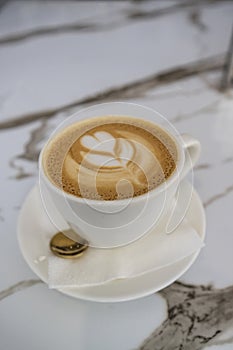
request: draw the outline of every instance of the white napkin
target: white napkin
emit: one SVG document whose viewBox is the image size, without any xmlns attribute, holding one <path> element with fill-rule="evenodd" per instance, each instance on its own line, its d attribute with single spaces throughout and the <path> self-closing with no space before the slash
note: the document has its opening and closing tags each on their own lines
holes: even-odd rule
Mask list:
<svg viewBox="0 0 233 350">
<path fill-rule="evenodd" d="M 158 269 L 172 264 L 186 257 L 200 249 L 204 244 L 196 232 L 185 218 L 176 230 L 171 234 L 166 234 L 165 230 L 155 229 L 150 233 L 135 242 L 123 247 L 111 249 L 101 249 L 89 247 L 80 258 L 69 260 L 62 259 L 51 254 L 48 260 L 48 268 L 49 288 L 78 287 L 82 287 L 93 286 L 103 284 L 116 279 L 136 277 L 150 271 Z"/>
</svg>

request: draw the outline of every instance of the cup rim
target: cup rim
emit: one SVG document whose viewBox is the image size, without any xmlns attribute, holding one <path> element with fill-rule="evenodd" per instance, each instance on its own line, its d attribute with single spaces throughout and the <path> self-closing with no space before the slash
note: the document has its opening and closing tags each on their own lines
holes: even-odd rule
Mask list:
<svg viewBox="0 0 233 350">
<path fill-rule="evenodd" d="M 176 180 L 180 178 L 181 174 L 184 164 L 184 149 L 181 143 L 180 136 L 176 136 L 169 130 L 165 127 L 158 124 L 152 121 L 149 121 L 154 124 L 166 132 L 169 136 L 174 142 L 177 148 L 178 158 L 176 163 L 176 167 L 172 174 L 163 182 L 155 188 L 135 197 L 130 198 L 134 203 L 142 200 L 147 199 L 147 197 L 155 196 L 162 192 L 172 185 Z M 97 205 L 102 206 L 111 205 L 119 205 L 124 204 L 130 199 L 128 198 L 111 200 L 105 200 L 93 199 L 82 197 L 78 197 L 72 194 L 66 192 L 54 184 L 48 177 L 45 173 L 42 162 L 43 154 L 47 146 L 51 139 L 50 137 L 43 147 L 40 153 L 39 158 L 39 184 L 42 176 L 47 185 L 54 191 L 58 194 L 64 196 L 68 199 L 78 203 L 84 203 Z M 123 103 L 121 102 L 111 102 L 97 105 L 107 105 L 117 103 Z M 129 102 L 125 104 L 130 104 Z M 148 107 L 140 106 L 146 108 Z M 156 112 L 160 115 L 160 113 Z"/>
</svg>

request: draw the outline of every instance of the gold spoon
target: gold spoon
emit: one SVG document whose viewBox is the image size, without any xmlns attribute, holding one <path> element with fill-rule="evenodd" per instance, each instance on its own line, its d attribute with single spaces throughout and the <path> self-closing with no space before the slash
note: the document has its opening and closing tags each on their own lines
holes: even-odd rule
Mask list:
<svg viewBox="0 0 233 350">
<path fill-rule="evenodd" d="M 88 247 L 88 244 L 84 242 L 80 243 L 69 238 L 62 232 L 58 232 L 51 238 L 50 243 L 50 248 L 51 250 L 56 256 L 67 259 L 71 259 L 76 258 L 81 256 Z M 70 235 L 70 232 L 67 231 L 67 235 Z"/>
</svg>

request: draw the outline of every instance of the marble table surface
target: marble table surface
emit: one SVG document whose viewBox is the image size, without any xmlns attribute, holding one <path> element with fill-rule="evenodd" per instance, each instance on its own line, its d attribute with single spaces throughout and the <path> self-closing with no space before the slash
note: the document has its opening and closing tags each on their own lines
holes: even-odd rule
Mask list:
<svg viewBox="0 0 233 350">
<path fill-rule="evenodd" d="M 225 60 L 230 40 L 233 17 L 233 1 L 199 0 L 175 1 L 82 1 L 16 1 L 3 3 L 0 9 L 0 135 L 1 163 L 0 182 L 1 190 L 0 213 L 0 348 L 9 350 L 34 349 L 86 349 L 197 350 L 201 349 L 222 350 L 233 350 L 233 225 L 232 221 L 233 193 L 233 91 L 220 89 Z M 201 197 L 206 211 L 207 225 L 206 245 L 192 267 L 177 281 L 159 293 L 130 302 L 101 304 L 70 298 L 50 289 L 29 269 L 20 252 L 16 234 L 18 213 L 27 194 L 37 180 L 38 172 L 37 161 L 39 152 L 52 130 L 66 117 L 86 106 L 102 102 L 119 100 L 140 103 L 155 109 L 167 117 L 180 132 L 187 132 L 199 139 L 202 145 L 202 156 L 195 170 L 195 186 Z"/>
</svg>

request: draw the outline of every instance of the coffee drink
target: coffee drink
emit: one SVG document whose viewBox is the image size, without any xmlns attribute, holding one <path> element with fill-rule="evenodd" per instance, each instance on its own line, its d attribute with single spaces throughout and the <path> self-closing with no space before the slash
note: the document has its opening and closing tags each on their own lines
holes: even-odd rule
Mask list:
<svg viewBox="0 0 233 350">
<path fill-rule="evenodd" d="M 163 129 L 148 121 L 131 117 L 111 116 L 104 116 L 85 120 L 72 124 L 53 137 L 46 147 L 43 156 L 42 164 L 46 175 L 54 185 L 75 196 L 91 199 L 110 200 L 115 200 L 139 196 L 155 188 L 168 179 L 175 170 L 178 156 L 176 145 L 172 137 L 167 134 Z"/>
</svg>

